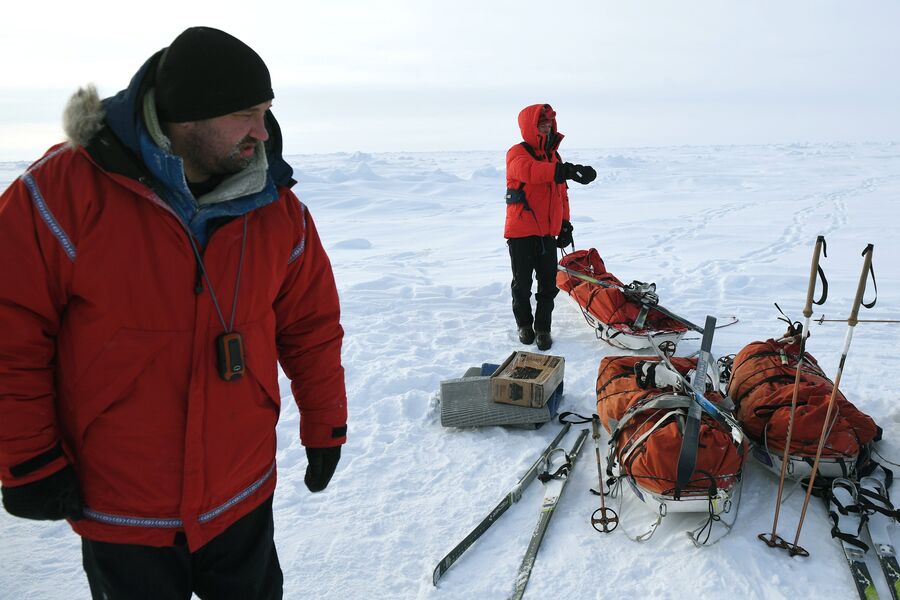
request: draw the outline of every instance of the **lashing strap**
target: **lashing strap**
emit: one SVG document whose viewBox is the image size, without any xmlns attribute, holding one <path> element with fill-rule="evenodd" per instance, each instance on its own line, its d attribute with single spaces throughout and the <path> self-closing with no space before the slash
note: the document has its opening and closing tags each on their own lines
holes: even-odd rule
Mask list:
<svg viewBox="0 0 900 600">
<path fill-rule="evenodd" d="M 845 506 L 838 500 L 830 490 L 826 491 L 830 504 L 838 510 L 829 510 L 829 516 L 833 524 L 831 531 L 832 537 L 839 539 L 862 550 L 867 553 L 869 546 L 859 539 L 859 535 L 868 518 L 865 512 L 858 503 Z M 841 531 L 839 525 L 840 515 L 848 516 L 851 512 L 859 515 L 859 524 L 856 535 Z"/>
</svg>

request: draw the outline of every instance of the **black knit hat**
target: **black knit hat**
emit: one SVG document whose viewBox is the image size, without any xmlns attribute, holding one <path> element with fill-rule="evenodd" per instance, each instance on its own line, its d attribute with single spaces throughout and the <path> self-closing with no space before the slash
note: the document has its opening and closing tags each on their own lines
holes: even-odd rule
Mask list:
<svg viewBox="0 0 900 600">
<path fill-rule="evenodd" d="M 225 32 L 210 27 L 191 27 L 179 35 L 163 53 L 156 75 L 155 97 L 158 114 L 163 121 L 180 122 L 203 120 L 236 112 L 273 99 L 270 75 L 265 63 L 255 51 L 241 41 Z"/>
</svg>

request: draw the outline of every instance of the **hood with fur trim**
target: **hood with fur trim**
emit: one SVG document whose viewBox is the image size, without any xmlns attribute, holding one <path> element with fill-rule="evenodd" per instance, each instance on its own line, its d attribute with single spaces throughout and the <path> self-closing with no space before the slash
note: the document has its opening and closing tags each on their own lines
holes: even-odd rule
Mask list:
<svg viewBox="0 0 900 600">
<path fill-rule="evenodd" d="M 70 98 L 63 113 L 63 129 L 70 144 L 74 146 L 87 146 L 104 125 L 104 112 L 98 92 L 92 83 L 83 88 L 79 88 Z"/>
</svg>

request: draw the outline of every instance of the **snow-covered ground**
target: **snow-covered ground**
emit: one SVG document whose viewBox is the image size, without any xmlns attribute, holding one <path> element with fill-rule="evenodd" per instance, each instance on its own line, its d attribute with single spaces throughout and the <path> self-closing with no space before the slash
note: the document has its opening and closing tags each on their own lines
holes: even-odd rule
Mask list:
<svg viewBox="0 0 900 600">
<path fill-rule="evenodd" d="M 537 482 L 433 588 L 432 568 L 502 497 L 559 429 L 555 422 L 537 430 L 445 429 L 440 426 L 439 383 L 484 362 L 498 362 L 518 348 L 510 307 L 508 254 L 503 239 L 504 150 L 485 152 L 302 155 L 289 157 L 300 183 L 294 188 L 314 216 L 333 263 L 342 302 L 350 415 L 349 438 L 339 470 L 326 492 L 312 496 L 302 484 L 306 457 L 297 439 L 298 415 L 292 402 L 285 402 L 279 433 L 279 483 L 275 499 L 276 538 L 285 575 L 285 598 L 421 598 L 448 599 L 503 598 L 508 594 L 539 511 L 541 487 Z M 828 255 L 822 262 L 830 285 L 826 317 L 846 318 L 859 280 L 864 245 L 873 243 L 879 302 L 861 318 L 900 319 L 900 144 L 793 145 L 563 150 L 565 160 L 593 165 L 600 175 L 594 184 L 570 189 L 576 247 L 597 247 L 610 270 L 625 280 L 656 281 L 663 305 L 700 324 L 706 314 L 739 316 L 740 323 L 716 332 L 714 355 L 734 353 L 751 341 L 779 335 L 784 329 L 773 303 L 800 320 L 815 236 L 826 235 Z M 753 462 L 747 464 L 740 512 L 733 532 L 713 547 L 695 548 L 684 534 L 700 517 L 669 516 L 651 540 L 639 545 L 619 531 L 606 535 L 595 532 L 588 522 L 599 501 L 587 491 L 598 483 L 593 447 L 589 439 L 540 551 L 526 598 L 650 598 L 719 597 L 785 599 L 856 597 L 856 593 L 820 501 L 813 499 L 800 541 L 812 556 L 792 558 L 757 541 L 757 534 L 771 530 L 776 478 Z M 63 599 L 89 596 L 80 565 L 80 543 L 65 523 L 34 523 L 0 515 L 0 598 Z M 885 429 L 879 451 L 893 462 L 900 458 L 898 325 L 859 324 L 856 329 L 841 383 L 846 395 Z M 594 381 L 599 360 L 615 351 L 597 341 L 579 313 L 560 295 L 554 317 L 552 353 L 566 357 L 564 409 L 588 414 L 595 410 Z M 847 326 L 814 324 L 808 348 L 828 374 L 835 374 Z M 779 533 L 792 540 L 803 497 L 795 492 L 782 507 Z M 0 188 L 4 188 L 28 165 L 0 162 Z M 632 530 L 646 526 L 654 515 L 638 510 L 622 527 Z M 698 349 L 697 335 L 679 345 L 679 355 Z M 889 595 L 875 562 L 869 561 L 883 598 Z M 282 395 L 290 397 L 288 382 L 282 379 Z"/>
</svg>

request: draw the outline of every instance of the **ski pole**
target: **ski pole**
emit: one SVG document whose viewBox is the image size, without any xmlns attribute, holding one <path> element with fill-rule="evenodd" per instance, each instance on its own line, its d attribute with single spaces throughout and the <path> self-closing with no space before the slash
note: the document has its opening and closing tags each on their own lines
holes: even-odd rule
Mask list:
<svg viewBox="0 0 900 600">
<path fill-rule="evenodd" d="M 857 319 L 857 323 L 891 323 L 895 324 L 900 323 L 900 320 L 872 319 Z M 815 320 L 816 323 L 821 324 L 828 322 L 835 322 L 844 323 L 848 322 L 848 319 L 825 319 L 823 314 L 823 317 Z"/>
<path fill-rule="evenodd" d="M 613 531 L 618 525 L 618 515 L 611 509 L 605 507 L 605 496 L 600 446 L 599 416 L 595 414 L 592 417 L 592 436 L 594 441 L 599 480 L 599 491 L 601 507 L 594 512 L 591 517 L 591 523 L 595 530 L 599 532 L 608 533 Z"/>
<path fill-rule="evenodd" d="M 775 506 L 775 511 L 771 535 L 767 538 L 763 532 L 757 537 L 771 547 L 777 546 L 787 549 L 793 553 L 804 553 L 792 547 L 776 533 L 785 478 L 789 456 L 789 451 L 792 438 L 792 432 L 800 386 L 802 368 L 804 360 L 806 341 L 809 334 L 810 319 L 813 313 L 812 304 L 822 305 L 827 297 L 827 284 L 823 285 L 822 297 L 815 302 L 813 298 L 819 273 L 823 275 L 821 279 L 825 282 L 824 274 L 819 264 L 820 254 L 827 256 L 825 237 L 820 235 L 816 240 L 810 272 L 806 300 L 803 312 L 805 319 L 801 332 L 799 355 L 795 377 L 784 449 Z"/>
<path fill-rule="evenodd" d="M 814 461 L 794 541 L 789 551 L 792 556 L 798 554 L 808 557 L 808 552 L 799 547 L 798 541 L 815 480 L 819 463 L 829 427 L 832 412 L 846 359 L 848 354 L 854 327 L 857 323 L 860 306 L 864 305 L 863 300 L 869 273 L 872 269 L 872 258 L 874 246 L 869 243 L 863 252 L 864 264 L 848 322 L 848 327 L 843 348 L 824 420 Z M 864 306 L 870 307 L 874 305 L 874 301 L 870 304 Z"/>
</svg>

